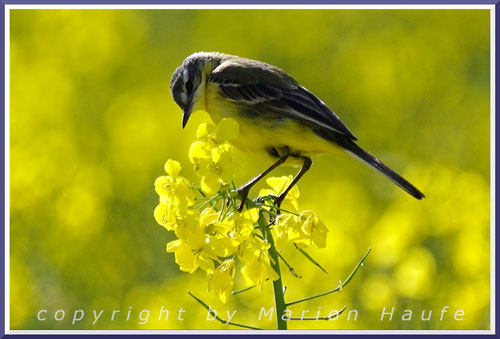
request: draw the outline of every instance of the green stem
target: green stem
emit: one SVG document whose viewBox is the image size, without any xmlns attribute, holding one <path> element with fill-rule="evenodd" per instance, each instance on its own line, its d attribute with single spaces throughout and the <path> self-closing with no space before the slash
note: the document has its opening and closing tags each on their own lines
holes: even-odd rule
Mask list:
<svg viewBox="0 0 500 339">
<path fill-rule="evenodd" d="M 233 291 L 230 293 L 233 295 L 239 294 L 245 292 L 254 288 L 258 286 L 256 285 L 252 285 L 254 286 L 250 286 L 239 290 Z"/>
<path fill-rule="evenodd" d="M 303 255 L 312 263 L 316 266 L 326 274 L 328 274 L 328 272 L 315 260 L 306 252 L 302 249 L 300 248 L 294 243 L 295 248 Z"/>
<path fill-rule="evenodd" d="M 277 280 L 273 281 L 274 296 L 276 312 L 277 330 L 287 330 L 287 322 L 282 319 L 286 308 L 284 297 L 282 280 L 280 268 L 279 263 L 279 255 L 275 245 L 273 237 L 270 229 L 267 225 L 267 223 L 261 211 L 258 222 L 262 232 L 264 236 L 269 242 L 271 246 L 268 251 L 269 254 L 272 260 L 270 260 L 271 267 L 275 270 L 279 277 Z"/>
<path fill-rule="evenodd" d="M 212 315 L 215 319 L 223 324 L 230 325 L 243 328 L 257 330 L 261 330 L 263 329 L 247 325 L 231 322 L 223 319 L 218 316 L 216 312 L 215 312 L 205 303 L 204 302 L 189 291 L 186 292 L 199 303 L 206 309 L 209 311 L 210 315 Z"/>
<path fill-rule="evenodd" d="M 295 304 L 307 301 L 313 299 L 325 296 L 336 292 L 340 292 L 352 279 L 355 275 L 358 270 L 363 264 L 364 261 L 367 257 L 371 251 L 371 247 L 368 250 L 362 258 L 358 263 L 354 269 L 343 283 L 339 280 L 339 286 L 331 290 L 318 294 L 304 298 L 296 300 L 286 303 L 286 306 L 291 306 Z"/>
<path fill-rule="evenodd" d="M 278 252 L 278 255 L 279 257 L 288 268 L 291 274 L 296 278 L 301 279 L 302 277 L 302 276 L 295 272 L 294 268 L 290 265 L 282 255 Z"/>
</svg>

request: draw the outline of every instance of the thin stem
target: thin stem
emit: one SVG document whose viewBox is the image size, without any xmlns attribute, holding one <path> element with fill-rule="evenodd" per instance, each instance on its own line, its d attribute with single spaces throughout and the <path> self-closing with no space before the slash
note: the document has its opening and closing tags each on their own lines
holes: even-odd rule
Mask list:
<svg viewBox="0 0 500 339">
<path fill-rule="evenodd" d="M 342 308 L 342 309 L 331 316 L 317 317 L 318 318 L 310 317 L 303 318 L 299 317 L 293 317 L 287 319 L 289 320 L 315 320 L 313 321 L 320 320 L 330 320 L 337 317 L 343 313 L 346 310 L 347 306 L 347 305 Z"/>
<path fill-rule="evenodd" d="M 206 308 L 213 317 L 220 322 L 227 325 L 232 325 L 238 327 L 256 330 L 262 330 L 262 328 L 253 327 L 248 325 L 240 324 L 228 321 L 225 320 L 219 317 L 216 312 L 215 312 L 205 303 L 194 295 L 189 291 L 186 292 L 205 308 Z"/>
<path fill-rule="evenodd" d="M 198 205 L 195 205 L 191 208 L 200 209 L 206 205 L 212 202 L 212 201 L 217 199 L 220 198 L 220 194 L 218 194 L 214 196 L 202 203 Z"/>
<path fill-rule="evenodd" d="M 233 295 L 239 294 L 245 292 L 254 288 L 258 286 L 256 285 L 252 285 L 254 286 L 250 286 L 242 289 L 241 290 L 233 291 L 230 293 Z"/>
<path fill-rule="evenodd" d="M 228 215 L 232 212 L 235 211 L 230 208 L 232 206 L 231 203 L 227 203 L 233 201 L 230 195 L 231 194 L 223 194 L 222 203 L 222 209 L 219 213 L 218 221 L 225 220 Z"/>
<path fill-rule="evenodd" d="M 252 285 L 254 286 L 250 286 L 242 289 L 241 290 L 233 291 L 230 293 L 233 295 L 245 292 L 254 288 L 258 286 L 256 285 Z M 270 278 L 266 278 L 266 281 L 270 280 L 268 279 Z"/>
<path fill-rule="evenodd" d="M 302 276 L 295 272 L 294 268 L 288 263 L 282 255 L 278 252 L 278 255 L 279 257 L 288 268 L 291 274 L 295 277 L 300 279 Z"/>
<path fill-rule="evenodd" d="M 286 303 L 286 306 L 290 306 L 298 303 L 303 302 L 324 296 L 333 293 L 341 291 L 352 279 L 358 270 L 363 264 L 364 261 L 370 252 L 372 248 L 369 248 L 365 255 L 362 258 L 357 264 L 355 268 L 344 282 L 340 282 L 339 286 L 334 289 L 315 295 L 300 299 Z"/>
<path fill-rule="evenodd" d="M 206 196 L 202 190 L 201 191 L 201 186 L 199 185 L 197 185 L 193 183 L 191 185 L 191 189 L 194 190 L 198 191 L 203 197 L 207 197 Z"/>
<path fill-rule="evenodd" d="M 218 218 L 218 222 L 219 221 L 223 220 L 225 213 L 226 207 L 225 192 L 221 193 L 221 208 L 219 212 Z"/>
<path fill-rule="evenodd" d="M 328 272 L 315 260 L 306 252 L 300 248 L 294 243 L 295 248 L 302 254 L 312 263 L 320 269 L 326 274 L 328 274 Z"/>
<path fill-rule="evenodd" d="M 277 329 L 280 330 L 287 330 L 287 322 L 284 320 L 282 318 L 286 309 L 286 305 L 285 303 L 283 289 L 281 273 L 279 263 L 279 258 L 271 231 L 267 225 L 267 223 L 264 217 L 262 211 L 259 215 L 258 222 L 261 230 L 264 236 L 269 242 L 271 246 L 268 251 L 269 254 L 272 260 L 270 260 L 271 267 L 275 270 L 279 277 L 278 279 L 273 281 L 274 296 L 275 300 L 276 313 Z"/>
</svg>

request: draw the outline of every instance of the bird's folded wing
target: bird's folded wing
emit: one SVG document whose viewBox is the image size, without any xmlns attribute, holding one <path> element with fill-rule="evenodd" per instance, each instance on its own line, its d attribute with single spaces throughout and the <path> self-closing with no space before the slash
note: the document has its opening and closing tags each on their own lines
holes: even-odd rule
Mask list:
<svg viewBox="0 0 500 339">
<path fill-rule="evenodd" d="M 238 102 L 261 114 L 268 112 L 274 115 L 283 116 L 302 122 L 317 128 L 321 128 L 342 134 L 353 140 L 358 140 L 334 112 L 329 109 L 322 101 L 283 71 L 267 64 L 250 61 L 243 64 L 239 62 L 224 62 L 212 72 L 209 80 L 218 86 L 220 90 L 220 95 L 226 99 Z"/>
</svg>

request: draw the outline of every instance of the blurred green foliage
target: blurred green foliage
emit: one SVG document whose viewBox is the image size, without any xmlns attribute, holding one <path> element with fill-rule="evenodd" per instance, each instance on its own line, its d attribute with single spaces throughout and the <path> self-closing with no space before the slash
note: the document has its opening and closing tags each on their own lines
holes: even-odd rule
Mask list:
<svg viewBox="0 0 500 339">
<path fill-rule="evenodd" d="M 310 252 L 329 272 L 327 276 L 291 249 L 282 253 L 303 278 L 299 280 L 284 272 L 288 301 L 336 287 L 370 246 L 372 253 L 351 284 L 342 293 L 292 307 L 298 317 L 303 309 L 328 311 L 346 306 L 359 312 L 357 322 L 344 316 L 328 322 L 291 322 L 290 329 L 489 329 L 490 268 L 490 159 L 489 12 L 485 10 L 12 10 L 11 14 L 10 161 L 10 320 L 12 329 L 184 329 L 227 328 L 216 321 L 206 321 L 206 311 L 185 293 L 188 289 L 224 314 L 226 310 L 239 310 L 233 321 L 272 329 L 274 321 L 257 321 L 261 306 L 272 306 L 271 283 L 260 293 L 254 290 L 230 298 L 228 305 L 221 305 L 216 296 L 207 293 L 204 274 L 190 275 L 180 272 L 164 245 L 174 237 L 154 222 L 153 211 L 158 201 L 152 185 L 168 157 L 182 161 L 185 177 L 196 178 L 186 156 L 198 123 L 209 119 L 206 114 L 196 113 L 184 131 L 181 127 L 181 112 L 169 95 L 169 78 L 186 56 L 196 51 L 219 51 L 261 60 L 281 67 L 325 101 L 359 137 L 360 144 L 409 179 L 428 196 L 422 201 L 416 201 L 376 172 L 347 157 L 322 155 L 301 182 L 301 206 L 318 211 L 330 231 L 326 249 Z M 237 180 L 240 185 L 267 166 L 246 155 L 237 155 L 246 170 Z M 397 307 L 393 321 L 379 321 L 382 308 Z M 86 311 L 84 320 L 70 324 L 75 308 Z M 139 325 L 138 312 L 150 308 L 149 322 Z M 161 305 L 170 311 L 169 321 L 157 321 Z M 433 310 L 432 321 L 420 321 L 421 310 Z M 413 310 L 413 321 L 400 320 L 403 309 Z M 92 310 L 105 310 L 100 321 L 93 325 Z M 459 309 L 465 310 L 464 321 L 455 321 L 452 314 Z M 53 320 L 55 310 L 66 310 L 65 320 Z M 40 309 L 48 310 L 47 321 L 36 320 Z M 294 168 L 281 168 L 275 175 L 294 174 Z M 441 307 L 450 305 L 450 311 L 439 321 Z M 177 309 L 185 308 L 184 321 L 177 321 Z M 122 310 L 111 322 L 113 309 Z M 130 321 L 124 318 L 131 306 Z"/>
</svg>

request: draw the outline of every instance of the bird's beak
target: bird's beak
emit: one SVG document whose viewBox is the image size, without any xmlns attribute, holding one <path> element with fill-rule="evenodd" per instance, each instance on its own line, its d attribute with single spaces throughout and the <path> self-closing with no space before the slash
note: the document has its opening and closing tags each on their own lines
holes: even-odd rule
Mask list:
<svg viewBox="0 0 500 339">
<path fill-rule="evenodd" d="M 184 107 L 183 112 L 182 127 L 183 129 L 186 125 L 192 112 L 192 101 L 191 101 Z"/>
</svg>

